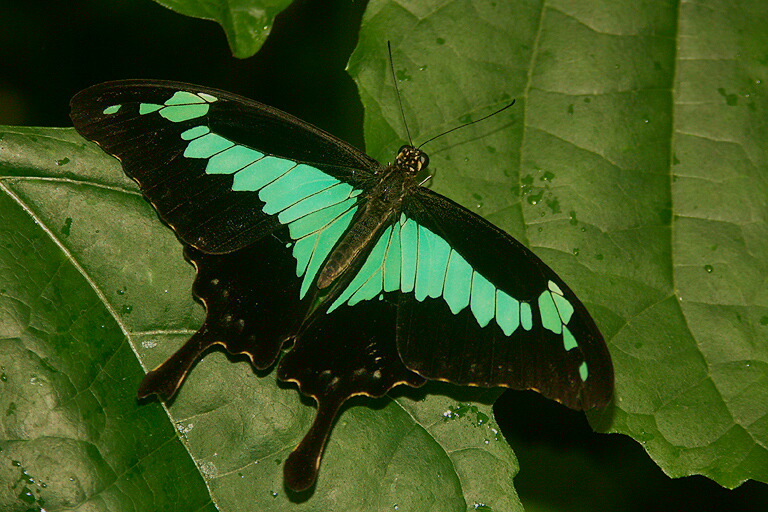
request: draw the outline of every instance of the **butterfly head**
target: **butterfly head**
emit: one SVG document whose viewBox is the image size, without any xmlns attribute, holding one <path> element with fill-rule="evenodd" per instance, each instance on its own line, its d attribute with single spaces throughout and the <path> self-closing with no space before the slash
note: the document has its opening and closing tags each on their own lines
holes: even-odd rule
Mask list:
<svg viewBox="0 0 768 512">
<path fill-rule="evenodd" d="M 415 175 L 427 168 L 429 164 L 429 158 L 427 154 L 418 148 L 408 145 L 403 145 L 400 149 L 396 158 L 396 164 L 399 168 L 404 170 L 411 174 Z"/>
</svg>

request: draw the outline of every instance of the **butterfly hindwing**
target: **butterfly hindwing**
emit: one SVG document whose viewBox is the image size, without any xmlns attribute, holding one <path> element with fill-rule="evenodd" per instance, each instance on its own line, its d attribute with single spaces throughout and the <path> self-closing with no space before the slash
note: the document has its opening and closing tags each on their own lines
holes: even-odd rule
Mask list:
<svg viewBox="0 0 768 512">
<path fill-rule="evenodd" d="M 318 413 L 308 434 L 286 462 L 285 469 L 286 484 L 295 489 L 307 488 L 315 478 L 324 445 L 338 411 L 348 398 L 358 395 L 382 397 L 393 387 L 400 384 L 417 387 L 426 382 L 424 378 L 409 370 L 400 359 L 395 344 L 397 309 L 397 294 L 386 294 L 381 300 L 365 301 L 351 307 L 345 306 L 330 314 L 320 314 L 306 331 L 299 334 L 299 343 L 282 357 L 278 367 L 278 375 L 281 380 L 295 382 L 303 393 L 316 399 L 318 406 Z"/>
<path fill-rule="evenodd" d="M 612 394 L 613 373 L 611 361 L 603 339 L 587 310 L 562 280 L 534 254 L 510 236 L 478 216 L 446 198 L 420 187 L 407 201 L 399 222 L 385 232 L 354 280 L 331 308 L 348 307 L 362 300 L 370 300 L 383 292 L 399 291 L 397 342 L 400 356 L 408 368 L 429 379 L 444 380 L 463 385 L 503 386 L 519 389 L 534 389 L 573 408 L 582 409 L 605 405 Z"/>
<path fill-rule="evenodd" d="M 206 319 L 202 326 L 177 352 L 161 365 L 147 374 L 137 394 L 143 398 L 155 393 L 170 398 L 176 393 L 192 366 L 207 349 L 214 345 L 222 345 L 229 353 L 246 355 L 255 369 L 265 370 L 274 364 L 284 343 L 297 329 L 304 317 L 305 310 L 299 298 L 300 281 L 296 276 L 296 267 L 290 255 L 288 229 L 284 228 L 241 249 L 225 254 L 208 254 L 188 246 L 184 255 L 198 269 L 192 292 L 206 307 Z"/>
</svg>

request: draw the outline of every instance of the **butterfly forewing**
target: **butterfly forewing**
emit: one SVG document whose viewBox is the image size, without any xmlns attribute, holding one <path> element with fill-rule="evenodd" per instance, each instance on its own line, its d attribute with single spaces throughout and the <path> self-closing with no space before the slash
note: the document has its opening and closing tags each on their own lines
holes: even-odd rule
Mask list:
<svg viewBox="0 0 768 512">
<path fill-rule="evenodd" d="M 72 119 L 79 132 L 87 138 L 96 141 L 109 153 L 120 159 L 127 174 L 138 182 L 145 196 L 184 242 L 206 252 L 225 253 L 245 246 L 278 229 L 281 223 L 275 215 L 266 213 L 262 189 L 279 178 L 284 179 L 271 190 L 273 199 L 296 181 L 307 183 L 324 179 L 340 181 L 359 191 L 371 186 L 379 164 L 348 144 L 289 115 L 267 106 L 224 92 L 187 84 L 167 82 L 126 81 L 101 84 L 81 92 L 72 99 Z M 304 196 L 278 197 L 271 211 L 278 213 L 283 201 L 296 202 L 321 190 L 310 187 Z"/>
</svg>

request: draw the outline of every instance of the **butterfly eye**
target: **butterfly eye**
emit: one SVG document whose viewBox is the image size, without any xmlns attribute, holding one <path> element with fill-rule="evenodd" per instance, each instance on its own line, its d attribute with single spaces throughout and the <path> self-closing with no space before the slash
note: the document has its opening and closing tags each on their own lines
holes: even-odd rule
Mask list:
<svg viewBox="0 0 768 512">
<path fill-rule="evenodd" d="M 425 154 L 422 153 L 419 157 L 420 169 L 422 170 L 429 166 L 429 157 Z"/>
<path fill-rule="evenodd" d="M 408 145 L 404 145 L 402 146 L 401 146 L 398 152 L 398 155 L 403 154 L 409 147 Z"/>
</svg>

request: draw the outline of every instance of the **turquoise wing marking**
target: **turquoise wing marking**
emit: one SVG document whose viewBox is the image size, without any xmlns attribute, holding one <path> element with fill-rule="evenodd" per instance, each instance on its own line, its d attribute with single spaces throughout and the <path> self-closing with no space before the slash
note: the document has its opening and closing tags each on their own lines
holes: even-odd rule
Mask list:
<svg viewBox="0 0 768 512">
<path fill-rule="evenodd" d="M 166 119 L 173 122 L 181 122 L 205 116 L 208 112 L 210 103 L 217 101 L 216 97 L 203 93 L 192 93 L 184 91 L 177 91 L 173 96 L 164 102 L 164 104 L 142 103 L 139 107 L 139 114 L 145 115 L 157 112 Z M 105 112 L 105 114 L 111 114 L 116 112 Z"/>
<path fill-rule="evenodd" d="M 362 192 L 312 166 L 265 154 L 229 140 L 202 127 L 196 127 L 182 133 L 182 138 L 190 141 L 184 153 L 187 158 L 207 158 L 206 174 L 234 174 L 232 190 L 256 192 L 264 203 L 262 210 L 268 215 L 276 215 L 281 224 L 288 226 L 290 235 L 295 242 L 292 251 L 297 263 L 297 277 L 303 277 L 300 293 L 300 299 L 306 295 L 320 268 L 335 244 L 348 227 L 357 208 L 355 197 Z"/>
<path fill-rule="evenodd" d="M 578 343 L 567 326 L 575 310 L 554 281 L 548 281 L 548 288 L 538 296 L 539 318 L 535 318 L 531 303 L 516 299 L 497 287 L 475 269 L 440 236 L 403 214 L 398 222 L 387 228 L 354 278 L 329 309 L 329 313 L 345 304 L 352 306 L 364 300 L 370 300 L 385 292 L 398 291 L 413 294 L 420 303 L 428 298 L 443 298 L 454 315 L 468 307 L 480 327 L 487 327 L 493 320 L 507 337 L 519 329 L 530 331 L 536 322 L 556 334 L 562 334 L 564 350 L 576 349 Z M 584 381 L 588 376 L 587 365 L 582 365 L 579 372 Z"/>
<path fill-rule="evenodd" d="M 475 271 L 473 275 L 470 304 L 471 310 L 481 327 L 485 327 L 495 316 L 496 310 L 496 288 L 482 275 Z"/>
<path fill-rule="evenodd" d="M 415 280 L 417 264 L 418 242 L 418 225 L 412 219 L 408 219 L 403 215 L 400 222 L 401 226 L 400 231 L 401 261 L 401 291 L 407 293 L 413 291 L 415 284 Z"/>
<path fill-rule="evenodd" d="M 453 314 L 457 314 L 467 306 L 470 302 L 472 277 L 473 271 L 471 267 L 461 255 L 455 251 L 451 251 L 446 272 L 445 286 L 443 290 L 443 296 L 448 304 Z"/>
<path fill-rule="evenodd" d="M 180 138 L 188 143 L 182 155 L 187 158 L 207 160 L 205 172 L 210 175 L 233 175 L 232 191 L 256 192 L 264 205 L 262 209 L 265 214 L 276 215 L 280 223 L 287 226 L 291 237 L 294 241 L 292 252 L 297 264 L 296 277 L 303 278 L 300 290 L 300 299 L 306 295 L 320 268 L 335 244 L 349 226 L 357 208 L 357 196 L 362 192 L 313 166 L 264 153 L 226 138 L 213 132 L 205 124 L 184 130 Z M 209 94 L 178 91 L 161 105 L 149 103 L 139 104 L 140 115 L 158 114 L 171 122 L 180 122 L 203 117 L 208 113 L 209 105 L 218 99 Z M 115 105 L 105 108 L 104 114 L 116 114 L 122 106 Z"/>
<path fill-rule="evenodd" d="M 387 263 L 389 254 L 394 259 L 399 259 L 399 255 L 392 250 L 394 245 L 393 236 L 401 231 L 390 225 L 384 232 L 377 242 L 367 259 L 353 279 L 344 291 L 334 302 L 329 309 L 328 314 L 344 303 L 353 305 L 364 300 L 370 300 L 383 292 L 385 285 L 385 272 L 393 271 Z M 394 278 L 390 275 L 390 282 Z"/>
<path fill-rule="evenodd" d="M 385 263 L 383 269 L 384 291 L 391 292 L 400 289 L 401 279 L 401 227 L 400 223 L 395 223 L 392 227 L 391 237 L 385 257 Z"/>
<path fill-rule="evenodd" d="M 418 226 L 418 254 L 416 268 L 415 293 L 417 300 L 422 301 L 427 297 L 436 298 L 442 294 L 446 272 L 446 268 L 451 250 L 447 242 L 424 227 Z"/>
</svg>

